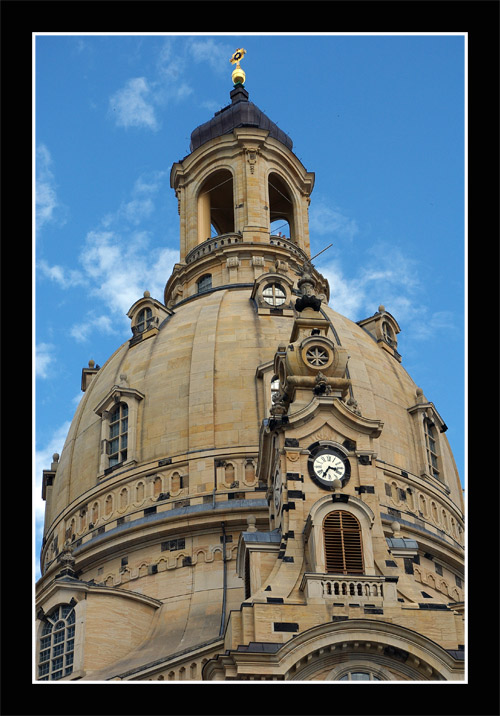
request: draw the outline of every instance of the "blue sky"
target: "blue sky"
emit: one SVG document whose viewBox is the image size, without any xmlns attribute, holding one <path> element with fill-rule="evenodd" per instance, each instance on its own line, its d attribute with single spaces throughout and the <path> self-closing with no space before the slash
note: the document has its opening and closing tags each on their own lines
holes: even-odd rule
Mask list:
<svg viewBox="0 0 500 716">
<path fill-rule="evenodd" d="M 114 350 L 131 336 L 127 310 L 147 290 L 159 301 L 179 251 L 179 221 L 176 198 L 168 183 L 171 165 L 188 154 L 191 131 L 229 103 L 233 52 L 242 46 L 247 52 L 242 63 L 251 100 L 293 138 L 295 154 L 316 177 L 310 209 L 311 254 L 333 244 L 314 264 L 330 281 L 332 308 L 356 321 L 373 314 L 382 303 L 400 324 L 399 345 L 403 365 L 448 425 L 448 435 L 463 482 L 465 478 L 464 422 L 465 204 L 466 38 L 461 34 L 313 35 L 187 35 L 35 34 L 34 39 L 34 165 L 36 212 L 33 241 L 35 306 L 35 397 L 34 496 L 38 561 L 43 506 L 40 497 L 42 469 L 49 469 L 53 452 L 61 452 L 69 425 L 80 398 L 81 369 L 92 359 L 102 366 Z"/>
</svg>

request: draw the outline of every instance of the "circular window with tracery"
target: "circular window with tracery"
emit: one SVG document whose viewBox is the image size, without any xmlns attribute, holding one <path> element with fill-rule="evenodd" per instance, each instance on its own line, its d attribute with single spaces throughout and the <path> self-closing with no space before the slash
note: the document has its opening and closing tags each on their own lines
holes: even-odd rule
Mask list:
<svg viewBox="0 0 500 716">
<path fill-rule="evenodd" d="M 263 300 L 268 304 L 274 307 L 280 306 L 284 304 L 286 300 L 286 294 L 284 290 L 280 284 L 276 283 L 273 283 L 268 285 L 263 289 L 262 294 Z"/>
<path fill-rule="evenodd" d="M 311 366 L 316 367 L 324 367 L 328 363 L 330 359 L 330 355 L 329 351 L 325 348 L 317 345 L 313 345 L 306 350 L 305 354 L 306 360 Z"/>
</svg>

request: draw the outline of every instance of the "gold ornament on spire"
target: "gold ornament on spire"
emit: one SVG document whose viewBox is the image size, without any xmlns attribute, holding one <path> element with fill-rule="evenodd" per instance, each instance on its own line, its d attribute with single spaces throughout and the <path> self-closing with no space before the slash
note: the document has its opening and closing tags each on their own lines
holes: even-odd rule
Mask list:
<svg viewBox="0 0 500 716">
<path fill-rule="evenodd" d="M 230 60 L 231 63 L 236 65 L 236 66 L 232 73 L 232 81 L 235 86 L 238 84 L 244 85 L 245 79 L 246 79 L 245 72 L 240 68 L 240 61 L 244 58 L 242 57 L 246 54 L 246 50 L 242 48 L 238 48 L 233 54 Z"/>
</svg>

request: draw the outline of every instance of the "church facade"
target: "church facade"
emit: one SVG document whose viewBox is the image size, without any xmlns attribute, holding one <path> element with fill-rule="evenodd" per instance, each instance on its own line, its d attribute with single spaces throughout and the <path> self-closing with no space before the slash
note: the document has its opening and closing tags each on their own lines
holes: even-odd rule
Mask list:
<svg viewBox="0 0 500 716">
<path fill-rule="evenodd" d="M 459 681 L 464 679 L 464 509 L 461 485 L 439 410 L 407 373 L 398 350 L 399 323 L 381 304 L 372 316 L 355 323 L 329 308 L 329 287 L 310 257 L 308 210 L 315 179 L 294 154 L 292 140 L 249 100 L 237 51 L 232 58 L 236 66 L 229 105 L 192 132 L 190 154 L 171 168 L 171 186 L 177 197 L 180 221 L 180 255 L 160 299 L 146 292 L 129 309 L 131 336 L 100 368 L 91 361 L 82 371 L 82 397 L 61 454 L 42 475 L 46 508 L 40 579 L 36 586 L 36 680 L 127 681 Z M 276 219 L 287 223 L 289 237 L 270 232 Z"/>
</svg>

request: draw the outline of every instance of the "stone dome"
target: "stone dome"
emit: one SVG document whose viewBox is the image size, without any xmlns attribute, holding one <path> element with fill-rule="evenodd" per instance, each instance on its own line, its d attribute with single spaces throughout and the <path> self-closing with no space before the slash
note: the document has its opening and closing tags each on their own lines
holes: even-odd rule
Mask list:
<svg viewBox="0 0 500 716">
<path fill-rule="evenodd" d="M 195 297 L 174 309 L 174 313 L 163 321 L 155 338 L 131 346 L 127 340 L 98 371 L 82 399 L 73 421 L 59 461 L 56 514 L 64 512 L 71 503 L 90 491 L 94 492 L 101 437 L 101 419 L 95 408 L 114 390 L 134 391 L 140 397 L 138 407 L 140 413 L 134 466 L 122 470 L 123 474 L 144 470 L 167 458 L 173 461 L 197 451 L 213 455 L 255 455 L 258 450 L 260 423 L 267 415 L 261 402 L 255 400 L 257 368 L 272 361 L 278 345 L 289 341 L 293 323 L 293 316 L 257 316 L 249 288 L 228 288 Z M 325 306 L 335 340 L 349 353 L 348 369 L 357 408 L 363 416 L 380 419 L 384 425 L 379 441 L 378 459 L 389 465 L 401 465 L 409 473 L 419 473 L 419 461 L 410 407 L 416 404 L 418 388 L 401 364 L 381 348 L 366 330 Z M 190 475 L 190 491 L 208 491 L 212 476 L 201 470 L 194 476 Z M 445 469 L 453 474 L 456 470 L 451 452 L 443 434 Z M 400 430 L 403 422 L 408 429 Z"/>
<path fill-rule="evenodd" d="M 101 367 L 91 361 L 82 371 L 82 397 L 61 453 L 44 473 L 42 498 L 46 501 L 41 578 L 37 584 L 37 672 L 40 679 L 126 680 L 345 679 L 348 663 L 357 658 L 361 672 L 379 680 L 450 680 L 463 676 L 463 502 L 459 479 L 440 414 L 406 372 L 398 348 L 399 324 L 382 304 L 373 315 L 355 323 L 329 307 L 329 286 L 310 260 L 308 210 L 314 179 L 291 150 L 291 142 L 248 102 L 245 88 L 237 87 L 231 107 L 193 133 L 192 153 L 172 166 L 171 183 L 180 204 L 180 259 L 166 283 L 163 301 L 146 291 L 128 310 L 132 334 Z M 273 235 L 270 225 L 279 218 L 288 222 L 290 236 Z M 61 639 L 66 646 L 63 657 L 51 658 L 51 639 L 59 655 Z"/>
<path fill-rule="evenodd" d="M 271 120 L 253 103 L 249 101 L 249 92 L 242 86 L 238 86 L 230 92 L 231 104 L 216 112 L 213 118 L 196 128 L 191 134 L 190 148 L 191 152 L 209 140 L 222 135 L 233 132 L 234 128 L 245 127 L 251 127 L 269 131 L 269 135 L 282 143 L 291 150 L 294 145 L 290 137 Z"/>
</svg>

